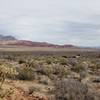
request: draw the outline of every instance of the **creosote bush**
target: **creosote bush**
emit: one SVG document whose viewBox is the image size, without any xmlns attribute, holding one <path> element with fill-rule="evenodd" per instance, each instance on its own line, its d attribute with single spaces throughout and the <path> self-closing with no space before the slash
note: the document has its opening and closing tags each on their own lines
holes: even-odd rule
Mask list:
<svg viewBox="0 0 100 100">
<path fill-rule="evenodd" d="M 67 77 L 68 74 L 69 76 L 70 72 L 65 66 L 57 65 L 55 65 L 53 69 L 54 70 L 54 74 L 58 76 L 59 78 L 63 78 Z"/>
<path fill-rule="evenodd" d="M 78 73 L 84 70 L 85 70 L 85 66 L 81 63 L 77 63 L 76 65 L 72 67 L 72 70 Z"/>
<path fill-rule="evenodd" d="M 87 96 L 88 89 L 89 88 L 85 85 L 73 79 L 61 79 L 63 80 L 59 80 L 56 85 L 56 92 L 55 90 L 56 96 L 56 100 L 85 100 L 86 94 Z"/>
<path fill-rule="evenodd" d="M 46 64 L 41 65 L 43 64 L 39 65 L 41 66 L 37 66 L 36 71 L 37 69 L 37 73 L 41 73 L 43 75 L 47 75 L 50 79 L 52 75 L 55 75 L 60 78 L 67 77 L 68 74 L 69 76 L 70 72 L 65 66 L 61 65 L 53 64 L 48 65 Z"/>
<path fill-rule="evenodd" d="M 23 67 L 17 69 L 18 73 L 17 78 L 21 80 L 30 80 L 34 79 L 34 69 L 31 67 L 29 67 L 25 65 L 21 66 Z"/>
<path fill-rule="evenodd" d="M 58 60 L 61 65 L 67 65 L 68 63 L 67 58 L 60 57 Z"/>
</svg>

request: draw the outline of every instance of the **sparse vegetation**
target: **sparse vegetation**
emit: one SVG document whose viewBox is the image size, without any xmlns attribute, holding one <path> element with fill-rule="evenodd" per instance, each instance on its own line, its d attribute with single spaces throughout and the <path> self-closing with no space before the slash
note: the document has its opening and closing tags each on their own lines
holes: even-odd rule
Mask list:
<svg viewBox="0 0 100 100">
<path fill-rule="evenodd" d="M 99 97 L 100 89 L 100 84 L 99 86 L 100 80 L 100 67 L 99 58 L 96 53 L 95 56 L 91 55 L 87 57 L 87 54 L 83 56 L 80 52 L 80 54 L 72 55 L 72 53 L 67 55 L 41 55 L 33 55 L 29 53 L 16 53 L 18 52 L 13 53 L 9 52 L 11 53 L 2 53 L 0 56 L 0 97 L 4 99 L 4 98 L 8 100 L 15 100 L 10 98 L 15 97 L 19 95 L 20 95 L 24 98 L 27 98 L 27 100 L 31 100 L 28 98 L 39 98 L 35 100 L 49 100 L 48 97 L 51 100 L 100 100 L 100 95 Z M 42 98 L 44 99 L 40 99 L 40 97 Z"/>
</svg>

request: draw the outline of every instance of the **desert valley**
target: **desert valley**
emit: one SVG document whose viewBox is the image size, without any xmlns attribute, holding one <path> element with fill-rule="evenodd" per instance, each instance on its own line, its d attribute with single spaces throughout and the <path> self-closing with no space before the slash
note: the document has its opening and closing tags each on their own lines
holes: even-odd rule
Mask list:
<svg viewBox="0 0 100 100">
<path fill-rule="evenodd" d="M 35 42 L 23 40 L 18 40 L 14 37 L 10 36 L 0 36 L 0 99 L 3 100 L 100 100 L 100 50 L 96 48 L 84 48 L 78 47 L 71 45 L 59 45 L 51 44 L 44 42 Z"/>
</svg>

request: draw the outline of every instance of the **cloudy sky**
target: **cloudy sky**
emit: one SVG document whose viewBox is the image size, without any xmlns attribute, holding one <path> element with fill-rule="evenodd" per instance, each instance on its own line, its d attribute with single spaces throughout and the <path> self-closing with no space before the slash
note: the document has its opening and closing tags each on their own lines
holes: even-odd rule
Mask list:
<svg viewBox="0 0 100 100">
<path fill-rule="evenodd" d="M 100 46 L 100 0 L 0 0 L 0 34 L 7 35 L 11 35 L 15 36 L 20 39 L 23 39 L 37 41 L 42 41 L 59 44 L 72 44 L 80 46 Z"/>
</svg>

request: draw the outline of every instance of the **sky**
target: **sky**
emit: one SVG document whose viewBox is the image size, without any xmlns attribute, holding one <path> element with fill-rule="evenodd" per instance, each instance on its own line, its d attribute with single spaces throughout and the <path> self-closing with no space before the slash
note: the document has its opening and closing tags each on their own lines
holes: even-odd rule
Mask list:
<svg viewBox="0 0 100 100">
<path fill-rule="evenodd" d="M 100 0 L 0 0 L 0 34 L 5 35 L 11 35 L 16 37 L 19 39 L 37 41 L 42 42 L 46 42 L 58 44 L 71 44 L 79 46 L 100 46 Z"/>
</svg>

